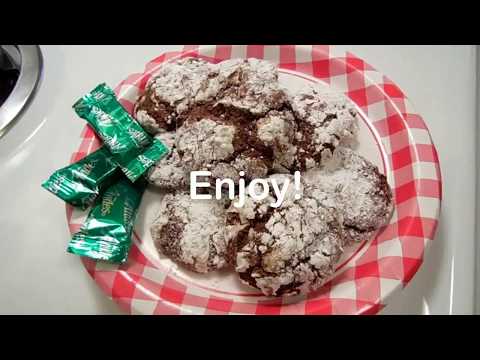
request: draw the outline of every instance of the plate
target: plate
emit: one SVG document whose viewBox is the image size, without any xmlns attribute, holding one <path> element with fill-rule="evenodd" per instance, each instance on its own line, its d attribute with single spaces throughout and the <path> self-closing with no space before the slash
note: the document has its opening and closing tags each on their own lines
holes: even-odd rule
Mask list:
<svg viewBox="0 0 480 360">
<path fill-rule="evenodd" d="M 211 62 L 218 62 L 226 59 L 254 57 L 268 60 L 278 65 L 280 85 L 292 90 L 313 82 L 345 94 L 357 108 L 360 115 L 357 151 L 378 166 L 386 176 L 394 194 L 395 210 L 389 224 L 381 229 L 371 239 L 347 248 L 333 275 L 321 289 L 308 295 L 274 298 L 264 296 L 257 290 L 243 285 L 232 271 L 221 271 L 202 276 L 184 269 L 155 251 L 149 229 L 158 211 L 161 191 L 149 187 L 142 200 L 133 235 L 133 244 L 126 264 L 118 265 L 82 258 L 83 263 L 88 272 L 101 288 L 126 311 L 133 314 L 375 314 L 384 307 L 392 296 L 409 282 L 420 266 L 436 231 L 440 211 L 442 184 L 438 156 L 426 125 L 399 87 L 364 61 L 350 53 L 340 53 L 333 47 L 324 45 L 304 46 L 285 45 L 277 46 L 235 46 L 220 45 L 216 46 L 186 46 L 183 51 L 165 53 L 147 63 L 144 72 L 130 75 L 114 89 L 123 106 L 131 112 L 136 98 L 143 90 L 148 80 L 164 62 L 174 58 L 190 56 L 199 57 Z M 102 145 L 90 127 L 86 126 L 82 132 L 79 149 L 72 155 L 71 162 L 77 161 Z M 67 205 L 66 210 L 69 227 L 72 233 L 77 231 L 88 213 Z"/>
</svg>

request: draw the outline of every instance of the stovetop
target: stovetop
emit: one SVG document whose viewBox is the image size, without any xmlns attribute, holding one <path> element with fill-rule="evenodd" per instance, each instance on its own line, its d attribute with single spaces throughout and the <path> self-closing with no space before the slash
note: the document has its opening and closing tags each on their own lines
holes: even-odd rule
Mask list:
<svg viewBox="0 0 480 360">
<path fill-rule="evenodd" d="M 79 136 L 84 123 L 75 116 L 71 108 L 72 102 L 103 81 L 115 87 L 127 74 L 142 71 L 145 63 L 163 52 L 182 48 L 178 46 L 41 46 L 44 60 L 44 74 L 36 95 L 20 119 L 0 140 L 0 186 L 2 197 L 0 204 L 0 227 L 2 231 L 0 271 L 0 313 L 83 314 L 116 314 L 122 312 L 105 295 L 90 278 L 77 257 L 65 252 L 69 236 L 63 203 L 42 189 L 40 185 L 54 170 L 66 165 L 79 143 Z M 356 46 L 338 46 L 352 52 L 388 76 L 404 90 L 428 125 L 439 154 L 443 180 L 443 195 L 442 212 L 436 237 L 419 271 L 408 285 L 393 298 L 381 314 L 469 314 L 474 312 L 475 274 L 475 235 L 476 123 L 476 52 L 473 46 Z"/>
</svg>

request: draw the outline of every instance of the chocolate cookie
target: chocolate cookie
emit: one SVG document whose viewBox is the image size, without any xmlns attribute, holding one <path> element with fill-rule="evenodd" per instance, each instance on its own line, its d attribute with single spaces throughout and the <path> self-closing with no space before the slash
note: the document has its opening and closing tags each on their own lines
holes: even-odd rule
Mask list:
<svg viewBox="0 0 480 360">
<path fill-rule="evenodd" d="M 148 181 L 153 185 L 162 189 L 171 190 L 187 188 L 189 185 L 189 175 L 184 166 L 176 149 L 175 140 L 176 135 L 175 132 L 167 132 L 156 135 L 155 137 L 167 145 L 170 150 L 168 155 L 157 162 L 150 168 L 146 176 Z"/>
<path fill-rule="evenodd" d="M 350 149 L 340 147 L 335 150 L 332 158 L 319 169 L 314 169 L 304 174 L 304 179 L 308 185 L 305 190 L 307 192 L 324 206 L 337 209 L 343 218 L 343 225 L 349 241 L 360 241 L 370 238 L 375 231 L 389 222 L 394 207 L 392 193 L 385 176 L 379 172 L 378 168 L 367 160 Z"/>
<path fill-rule="evenodd" d="M 357 129 L 357 122 L 356 120 L 357 112 L 344 95 L 326 90 L 317 86 L 311 86 L 297 93 L 291 97 L 290 102 L 293 110 L 296 116 L 298 128 L 294 143 L 297 148 L 295 164 L 296 168 L 304 170 L 318 166 L 332 155 L 333 150 L 338 146 L 351 140 L 355 137 Z"/>
<path fill-rule="evenodd" d="M 190 111 L 178 116 L 178 123 L 176 147 L 185 166 L 189 171 L 207 170 L 212 172 L 213 176 L 223 178 L 227 174 L 232 178 L 238 177 L 239 171 L 244 171 L 247 179 L 266 176 L 273 163 L 273 148 L 265 145 L 258 139 L 255 126 L 256 117 L 245 111 L 211 102 L 193 107 Z"/>
<path fill-rule="evenodd" d="M 176 129 L 176 116 L 181 113 L 189 109 L 193 104 L 200 103 L 212 98 L 217 94 L 219 89 L 218 82 L 218 72 L 216 66 L 200 59 L 188 57 L 173 61 L 164 63 L 156 74 L 148 81 L 145 91 L 138 99 L 135 105 L 134 111 L 134 115 L 141 125 L 148 131 L 153 134 L 164 131 L 171 131 Z"/>
<path fill-rule="evenodd" d="M 151 232 L 155 245 L 160 252 L 177 262 L 196 272 L 204 273 L 225 267 L 232 258 L 232 250 L 229 246 L 226 236 L 226 217 L 225 202 L 214 200 L 191 200 L 189 193 L 176 193 L 172 194 L 166 194 L 162 201 L 161 209 L 157 218 L 151 227 Z"/>
<path fill-rule="evenodd" d="M 305 194 L 299 199 L 295 198 L 292 184 L 287 191 L 288 196 L 279 208 L 271 208 L 265 203 L 271 200 L 267 199 L 259 202 L 249 199 L 244 207 L 239 209 L 229 208 L 227 218 L 227 227 L 230 231 L 231 237 L 235 238 L 237 251 L 236 260 L 236 270 L 244 283 L 259 289 L 267 296 L 274 296 L 304 294 L 317 289 L 334 273 L 335 265 L 343 251 L 342 245 L 344 241 L 341 223 L 335 210 L 323 206 L 314 199 Z M 283 175 L 275 175 L 278 180 Z"/>
</svg>

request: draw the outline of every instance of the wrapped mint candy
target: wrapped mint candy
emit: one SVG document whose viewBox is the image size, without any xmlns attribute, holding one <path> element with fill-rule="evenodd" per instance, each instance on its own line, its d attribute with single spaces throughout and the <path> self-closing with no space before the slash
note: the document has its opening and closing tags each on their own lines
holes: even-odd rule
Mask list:
<svg viewBox="0 0 480 360">
<path fill-rule="evenodd" d="M 142 178 L 134 184 L 121 175 L 121 178 L 113 184 L 97 199 L 80 231 L 74 234 L 68 246 L 67 251 L 71 253 L 92 258 L 98 260 L 103 260 L 115 263 L 123 263 L 127 259 L 129 250 L 131 246 L 131 236 L 133 229 L 136 216 L 141 199 L 146 186 L 146 181 Z"/>
<path fill-rule="evenodd" d="M 93 203 L 97 197 L 110 183 L 121 175 L 121 171 L 109 152 L 105 147 L 101 148 L 85 157 L 77 162 L 54 172 L 42 185 L 44 188 L 71 205 L 85 209 Z"/>
<path fill-rule="evenodd" d="M 75 103 L 73 107 L 77 114 L 88 122 L 103 141 L 112 154 L 113 157 L 121 169 L 132 182 L 136 181 L 152 164 L 168 153 L 168 148 L 158 140 L 151 137 L 139 124 L 121 105 L 116 98 L 112 89 L 105 84 L 102 83 Z"/>
</svg>

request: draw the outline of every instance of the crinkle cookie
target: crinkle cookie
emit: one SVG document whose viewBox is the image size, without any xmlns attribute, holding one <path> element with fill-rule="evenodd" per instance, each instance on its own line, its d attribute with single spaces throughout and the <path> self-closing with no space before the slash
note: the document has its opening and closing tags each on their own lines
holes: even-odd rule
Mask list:
<svg viewBox="0 0 480 360">
<path fill-rule="evenodd" d="M 160 132 L 176 130 L 176 115 L 187 110 L 194 104 L 202 102 L 212 98 L 218 93 L 218 73 L 216 66 L 198 58 L 187 57 L 162 64 L 158 72 L 148 81 L 145 91 L 138 99 L 135 105 L 134 112 L 135 117 L 140 124 L 148 131 L 153 134 Z"/>
<path fill-rule="evenodd" d="M 379 172 L 378 168 L 367 160 L 350 149 L 339 146 L 334 152 L 333 156 L 323 167 L 309 171 L 304 175 L 304 179 L 308 185 L 305 191 L 320 202 L 324 206 L 337 209 L 342 216 L 345 230 L 349 241 L 359 241 L 370 238 L 375 231 L 389 222 L 394 206 L 392 192 L 385 176 Z"/>
<path fill-rule="evenodd" d="M 168 190 L 182 189 L 188 187 L 189 183 L 189 175 L 184 166 L 176 149 L 175 140 L 176 135 L 175 132 L 167 132 L 156 135 L 155 137 L 167 145 L 170 150 L 168 155 L 157 162 L 149 169 L 146 176 L 149 183 L 157 187 Z"/>
<path fill-rule="evenodd" d="M 351 140 L 355 137 L 357 130 L 357 111 L 350 103 L 343 94 L 335 93 L 321 88 L 317 86 L 310 86 L 298 92 L 291 97 L 290 102 L 293 110 L 296 116 L 298 127 L 294 144 L 297 148 L 295 166 L 296 168 L 304 170 L 320 165 L 330 157 L 336 147 Z"/>
<path fill-rule="evenodd" d="M 245 283 L 261 290 L 265 296 L 274 296 L 304 294 L 317 289 L 332 275 L 335 269 L 335 265 L 343 251 L 343 233 L 341 223 L 335 210 L 323 206 L 314 199 L 305 194 L 300 200 L 294 197 L 293 185 L 288 189 L 288 197 L 279 208 L 270 208 L 267 203 L 272 199 L 267 199 L 258 202 L 249 199 L 243 208 L 237 209 L 230 207 L 227 213 L 227 228 L 237 250 L 235 266 L 240 278 Z M 283 175 L 275 175 L 278 179 Z"/>
<path fill-rule="evenodd" d="M 174 261 L 196 272 L 203 273 L 222 268 L 228 265 L 232 258 L 233 254 L 226 237 L 226 217 L 225 202 L 214 200 L 192 200 L 188 193 L 171 193 L 164 196 L 158 216 L 151 227 L 151 233 L 156 247 L 160 252 L 169 257 Z"/>
</svg>

